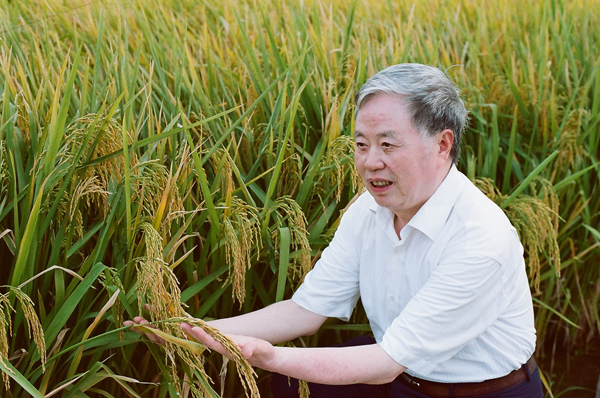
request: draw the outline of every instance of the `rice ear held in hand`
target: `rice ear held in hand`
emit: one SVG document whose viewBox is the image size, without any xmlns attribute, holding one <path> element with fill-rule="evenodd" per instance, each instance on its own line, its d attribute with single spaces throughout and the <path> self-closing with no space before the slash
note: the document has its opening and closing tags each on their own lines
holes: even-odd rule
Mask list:
<svg viewBox="0 0 600 398">
<path fill-rule="evenodd" d="M 177 372 L 177 359 L 183 361 L 192 371 L 196 371 L 201 380 L 195 380 L 194 387 L 190 389 L 193 396 L 202 397 L 217 395 L 209 386 L 210 379 L 203 368 L 204 359 L 202 353 L 207 349 L 203 345 L 189 339 L 179 326 L 183 322 L 200 327 L 224 346 L 235 362 L 247 396 L 254 398 L 258 398 L 259 394 L 255 379 L 256 374 L 250 365 L 245 359 L 237 345 L 202 320 L 191 318 L 185 311 L 181 302 L 181 294 L 178 281 L 172 270 L 162 259 L 162 238 L 150 223 L 142 223 L 138 230 L 142 232 L 146 251 L 145 256 L 135 259 L 138 278 L 138 303 L 140 314 L 143 307 L 149 311 L 152 325 L 135 325 L 137 329 L 145 333 L 153 334 L 163 339 L 167 362 L 171 362 L 169 367 L 171 376 L 179 394 L 183 391 L 183 383 L 179 382 L 180 378 Z"/>
</svg>

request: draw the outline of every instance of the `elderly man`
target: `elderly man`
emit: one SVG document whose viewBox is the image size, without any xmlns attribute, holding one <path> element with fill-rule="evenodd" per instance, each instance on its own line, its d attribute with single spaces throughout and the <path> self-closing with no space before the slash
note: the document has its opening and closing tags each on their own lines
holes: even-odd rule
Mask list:
<svg viewBox="0 0 600 398">
<path fill-rule="evenodd" d="M 276 373 L 272 381 L 275 396 L 294 396 L 295 388 L 283 375 L 308 381 L 312 397 L 543 397 L 539 373 L 532 356 L 535 348 L 535 334 L 532 303 L 523 257 L 523 249 L 515 230 L 501 210 L 475 187 L 455 166 L 467 113 L 456 89 L 439 69 L 419 64 L 403 64 L 390 67 L 376 74 L 365 83 L 356 96 L 355 163 L 367 189 L 345 213 L 331 243 L 292 299 L 237 317 L 213 321 L 212 325 L 231 335 L 251 364 Z M 347 320 L 360 296 L 375 337 L 355 340 L 341 347 L 323 348 L 290 348 L 271 345 L 316 332 L 329 316 Z M 182 328 L 212 349 L 225 353 L 221 346 L 200 329 L 184 324 Z"/>
</svg>

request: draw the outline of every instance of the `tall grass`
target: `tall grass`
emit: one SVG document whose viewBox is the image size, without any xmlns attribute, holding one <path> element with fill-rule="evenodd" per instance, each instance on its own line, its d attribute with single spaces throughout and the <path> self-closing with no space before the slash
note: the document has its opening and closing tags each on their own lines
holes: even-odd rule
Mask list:
<svg viewBox="0 0 600 398">
<path fill-rule="evenodd" d="M 0 10 L 0 245 L 2 297 L 5 324 L 13 326 L 0 367 L 11 378 L 10 394 L 15 397 L 55 394 L 63 396 L 173 396 L 177 393 L 216 396 L 199 369 L 184 360 L 172 362 L 158 346 L 142 344 L 139 336 L 121 328 L 122 319 L 137 316 L 146 302 L 161 302 L 156 290 L 166 285 L 163 310 L 181 317 L 180 302 L 192 316 L 205 319 L 232 316 L 288 298 L 331 237 L 343 209 L 360 188 L 352 162 L 353 94 L 370 75 L 391 64 L 417 61 L 441 67 L 457 82 L 472 114 L 459 166 L 508 212 L 525 242 L 536 309 L 538 355 L 551 354 L 552 345 L 587 350 L 600 333 L 599 216 L 600 62 L 597 1 L 489 2 L 438 0 L 417 3 L 309 1 L 272 3 L 256 1 L 47 1 L 3 1 Z M 369 331 L 364 315 L 359 310 L 352 325 L 327 324 L 326 329 L 302 344 L 330 344 L 351 331 Z M 41 346 L 24 332 L 32 315 L 16 304 L 16 289 L 32 298 L 48 352 L 44 373 Z M 210 357 L 204 368 L 218 386 L 218 358 Z M 240 386 L 229 375 L 224 393 L 230 397 L 241 393 Z M 154 281 L 142 273 L 155 266 Z"/>
</svg>

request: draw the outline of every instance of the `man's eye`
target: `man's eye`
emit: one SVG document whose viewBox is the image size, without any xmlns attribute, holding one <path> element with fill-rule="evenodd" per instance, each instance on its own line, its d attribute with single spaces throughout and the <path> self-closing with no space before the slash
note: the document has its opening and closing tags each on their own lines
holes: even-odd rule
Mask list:
<svg viewBox="0 0 600 398">
<path fill-rule="evenodd" d="M 390 148 L 392 145 L 391 144 L 387 142 L 384 142 L 380 145 L 382 145 L 382 147 L 386 148 Z"/>
</svg>

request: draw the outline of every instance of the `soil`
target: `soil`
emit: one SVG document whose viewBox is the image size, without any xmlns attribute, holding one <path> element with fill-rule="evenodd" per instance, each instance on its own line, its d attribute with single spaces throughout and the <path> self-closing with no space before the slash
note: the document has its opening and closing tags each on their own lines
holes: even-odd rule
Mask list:
<svg viewBox="0 0 600 398">
<path fill-rule="evenodd" d="M 600 353 L 588 354 L 569 355 L 563 352 L 557 352 L 553 362 L 550 357 L 539 359 L 539 366 L 542 371 L 551 384 L 551 388 L 555 398 L 595 398 L 600 381 Z"/>
</svg>

